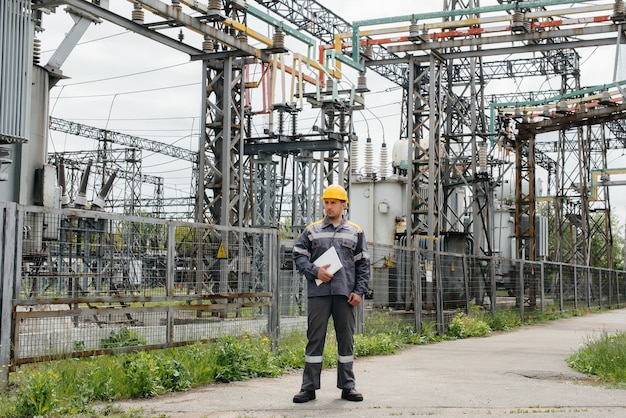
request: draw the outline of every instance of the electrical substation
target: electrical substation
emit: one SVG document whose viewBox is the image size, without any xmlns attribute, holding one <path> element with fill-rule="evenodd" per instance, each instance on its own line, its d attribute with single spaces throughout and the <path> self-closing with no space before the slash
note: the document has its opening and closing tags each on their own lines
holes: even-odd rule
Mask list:
<svg viewBox="0 0 626 418">
<path fill-rule="evenodd" d="M 2 301 L 0 363 L 14 365 L 66 355 L 87 355 L 131 349 L 104 344 L 123 326 L 141 335 L 146 348 L 162 348 L 210 339 L 225 333 L 263 332 L 277 342 L 280 331 L 305 326 L 306 287 L 291 260 L 292 241 L 305 226 L 323 216 L 320 194 L 328 184 L 341 184 L 349 191 L 348 217 L 364 228 L 370 247 L 373 275 L 364 311 L 379 309 L 406 314 L 418 325 L 432 319 L 442 331 L 451 315 L 474 304 L 488 310 L 515 309 L 522 314 L 551 307 L 562 310 L 624 303 L 626 278 L 616 258 L 615 216 L 610 197 L 625 184 L 626 160 L 615 157 L 626 150 L 626 81 L 620 79 L 626 15 L 623 0 L 554 0 L 445 0 L 439 10 L 423 12 L 418 0 L 409 14 L 397 15 L 373 1 L 362 1 L 363 7 L 379 7 L 375 19 L 351 21 L 333 11 L 332 2 L 280 0 L 90 0 L 3 0 L 0 6 L 0 177 Z M 55 115 L 50 95 L 74 77 L 63 66 L 92 26 L 106 23 L 184 55 L 197 66 L 197 148 L 184 146 Z M 147 155 L 163 155 L 189 167 L 190 194 L 168 195 L 168 175 L 146 174 L 142 168 Z M 369 128 L 383 123 L 376 110 L 381 91 L 398 90 L 401 98 L 392 112 L 400 129 L 372 139 Z M 51 132 L 93 141 L 96 149 L 49 149 Z M 65 13 L 68 31 L 58 45 L 47 44 L 48 19 Z M 595 51 L 602 51 L 604 61 L 592 66 Z M 54 51 L 44 63 L 41 49 Z"/>
</svg>

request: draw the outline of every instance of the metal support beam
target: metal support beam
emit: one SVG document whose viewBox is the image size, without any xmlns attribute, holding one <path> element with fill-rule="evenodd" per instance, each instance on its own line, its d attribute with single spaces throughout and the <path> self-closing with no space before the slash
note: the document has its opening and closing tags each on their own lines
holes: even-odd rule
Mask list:
<svg viewBox="0 0 626 418">
<path fill-rule="evenodd" d="M 40 8 L 44 8 L 48 7 L 52 4 L 67 4 L 75 9 L 103 19 L 124 28 L 156 41 L 162 44 L 187 54 L 191 56 L 204 53 L 203 51 L 185 44 L 179 41 L 159 33 L 133 21 L 124 18 L 117 14 L 95 4 L 84 0 L 63 0 L 62 2 L 54 1 L 49 2 L 44 0 L 34 6 Z"/>
<path fill-rule="evenodd" d="M 45 66 L 46 70 L 52 75 L 50 83 L 51 87 L 55 85 L 57 81 L 61 79 L 63 74 L 61 68 L 68 57 L 92 23 L 101 23 L 101 20 L 94 16 L 90 17 L 85 14 L 74 13 L 73 9 L 69 7 L 68 12 L 72 17 L 75 22 L 73 27 L 70 29 Z M 104 8 L 108 8 L 108 0 L 100 4 Z"/>
</svg>

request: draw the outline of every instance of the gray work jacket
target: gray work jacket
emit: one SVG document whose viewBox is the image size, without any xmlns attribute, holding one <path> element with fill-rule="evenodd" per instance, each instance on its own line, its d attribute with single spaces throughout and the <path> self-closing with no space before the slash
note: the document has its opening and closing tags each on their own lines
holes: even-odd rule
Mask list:
<svg viewBox="0 0 626 418">
<path fill-rule="evenodd" d="M 370 260 L 364 233 L 361 227 L 343 218 L 342 223 L 336 228 L 325 218 L 307 226 L 296 242 L 293 249 L 293 258 L 299 272 L 305 275 L 307 279 L 307 297 L 334 295 L 344 295 L 348 297 L 353 292 L 362 297 L 368 290 L 370 275 Z M 323 283 L 318 286 L 315 281 L 320 267 L 312 263 L 330 247 L 334 245 L 343 267 L 335 273 L 331 281 L 327 283 Z"/>
</svg>

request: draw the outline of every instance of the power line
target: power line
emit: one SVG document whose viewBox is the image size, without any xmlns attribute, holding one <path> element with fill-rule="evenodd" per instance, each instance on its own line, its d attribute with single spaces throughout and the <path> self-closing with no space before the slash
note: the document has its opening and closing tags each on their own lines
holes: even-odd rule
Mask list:
<svg viewBox="0 0 626 418">
<path fill-rule="evenodd" d="M 132 73 L 111 77 L 93 80 L 89 80 L 80 82 L 61 84 L 63 85 L 54 86 L 54 88 L 59 87 L 63 87 L 80 85 L 96 83 L 105 81 L 118 80 L 124 78 L 131 77 L 139 75 L 143 75 L 168 69 L 190 64 L 192 62 L 185 62 L 155 69 L 138 72 Z"/>
<path fill-rule="evenodd" d="M 99 38 L 91 39 L 93 40 L 83 41 L 76 44 L 78 45 L 82 45 L 86 44 L 100 41 L 116 37 L 121 35 L 130 34 L 132 33 L 129 31 L 124 31 L 118 33 Z M 57 50 L 55 49 L 49 49 L 51 50 L 42 51 L 42 54 L 52 53 Z"/>
<path fill-rule="evenodd" d="M 202 83 L 197 82 L 195 83 L 191 83 L 171 86 L 161 87 L 149 89 L 139 90 L 124 92 L 116 93 L 100 94 L 77 96 L 63 96 L 65 97 L 58 96 L 54 96 L 50 98 L 56 100 L 65 99 L 83 99 L 87 98 L 108 97 L 119 95 L 123 95 L 136 94 L 155 91 L 159 91 L 179 88 L 193 86 L 198 86 Z"/>
<path fill-rule="evenodd" d="M 191 117 L 193 116 L 179 116 L 175 117 L 167 117 L 145 118 L 87 118 L 73 118 L 73 121 L 104 121 L 108 120 L 113 121 L 143 121 L 166 120 L 189 119 L 196 119 L 198 116 Z"/>
</svg>

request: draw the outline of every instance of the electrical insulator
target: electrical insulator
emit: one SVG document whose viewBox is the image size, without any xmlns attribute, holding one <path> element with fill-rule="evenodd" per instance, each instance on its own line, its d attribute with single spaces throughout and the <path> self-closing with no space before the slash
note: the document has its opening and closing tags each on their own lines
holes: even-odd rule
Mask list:
<svg viewBox="0 0 626 418">
<path fill-rule="evenodd" d="M 283 31 L 281 27 L 276 27 L 273 38 L 273 48 L 279 50 L 284 50 L 285 48 L 285 36 Z"/>
<path fill-rule="evenodd" d="M 626 20 L 626 11 L 625 6 L 623 0 L 616 0 L 614 4 L 613 12 L 614 11 L 612 18 L 611 16 L 611 18 L 614 23 L 624 23 Z"/>
<path fill-rule="evenodd" d="M 296 137 L 298 132 L 297 126 L 298 128 L 298 122 L 297 115 L 294 111 L 292 114 L 291 112 L 291 122 L 292 132 L 292 136 Z"/>
<path fill-rule="evenodd" d="M 251 137 L 252 133 L 252 115 L 249 111 L 245 113 L 246 133 L 246 137 Z"/>
<path fill-rule="evenodd" d="M 479 144 L 479 171 L 482 172 L 486 172 L 487 170 L 487 144 L 483 142 Z"/>
<path fill-rule="evenodd" d="M 180 3 L 180 0 L 171 0 L 172 6 L 175 9 L 182 9 L 182 7 Z"/>
<path fill-rule="evenodd" d="M 279 134 L 284 134 L 284 123 L 285 125 L 284 112 L 281 110 L 280 109 L 278 117 L 279 115 L 278 128 Z"/>
<path fill-rule="evenodd" d="M 372 176 L 373 168 L 373 146 L 371 138 L 368 137 L 366 141 L 365 152 L 365 173 L 367 177 L 371 177 Z"/>
<path fill-rule="evenodd" d="M 144 12 L 141 4 L 139 3 L 134 3 L 133 10 L 131 14 L 131 18 L 133 22 L 140 24 L 144 24 Z"/>
<path fill-rule="evenodd" d="M 339 115 L 339 132 L 344 133 L 346 132 L 346 113 L 343 111 L 341 111 Z"/>
<path fill-rule="evenodd" d="M 388 149 L 385 142 L 383 142 L 382 145 L 380 155 L 380 177 L 384 179 L 385 178 L 387 177 L 388 157 Z"/>
<path fill-rule="evenodd" d="M 351 148 L 351 173 L 356 176 L 358 169 L 358 140 L 355 139 L 350 142 Z"/>
<path fill-rule="evenodd" d="M 357 84 L 357 89 L 360 90 L 367 90 L 367 80 L 365 75 L 366 74 L 362 72 L 360 73 L 359 74 Z"/>
<path fill-rule="evenodd" d="M 41 40 L 37 38 L 33 38 L 33 64 L 37 65 L 40 61 L 41 53 Z"/>
<path fill-rule="evenodd" d="M 214 44 L 212 40 L 207 36 L 205 36 L 202 45 L 203 52 L 210 53 L 214 52 Z"/>
<path fill-rule="evenodd" d="M 74 202 L 77 207 L 86 207 L 87 204 L 86 193 L 88 185 L 90 173 L 93 161 L 89 159 L 82 177 L 77 195 Z"/>
<path fill-rule="evenodd" d="M 418 24 L 416 20 L 412 20 L 409 27 L 409 39 L 414 40 L 420 39 L 419 38 L 419 32 L 420 32 Z"/>
<path fill-rule="evenodd" d="M 526 31 L 526 30 L 524 22 L 524 14 L 520 9 L 516 9 L 513 13 L 511 20 L 511 31 L 514 33 L 522 33 Z"/>
<path fill-rule="evenodd" d="M 220 12 L 222 9 L 222 1 L 220 0 L 209 0 L 207 9 L 209 10 L 207 11 L 211 11 L 216 12 L 214 11 Z"/>
<path fill-rule="evenodd" d="M 66 185 L 65 168 L 63 161 L 58 162 L 58 179 L 57 181 L 61 189 L 61 206 L 66 207 L 70 202 L 70 198 L 67 189 Z"/>
</svg>

